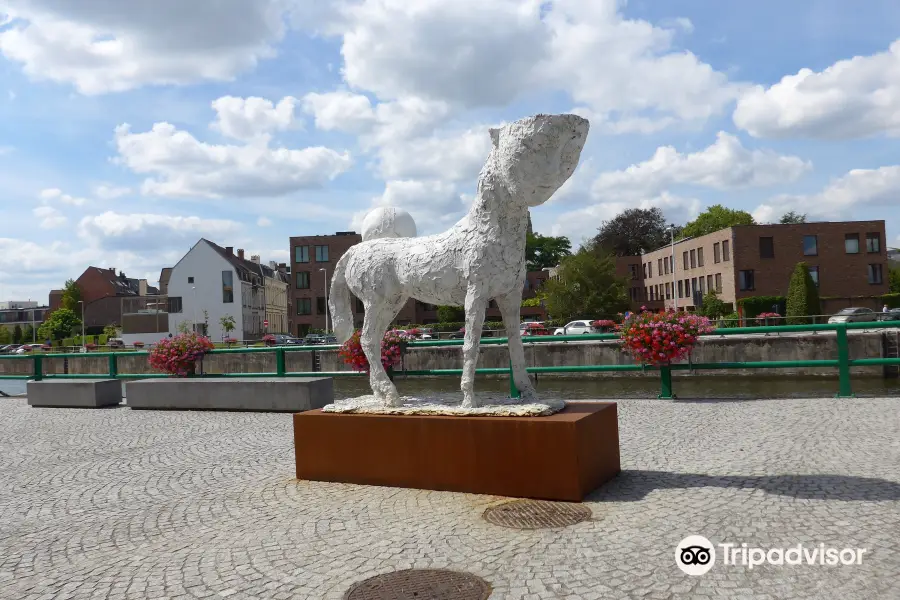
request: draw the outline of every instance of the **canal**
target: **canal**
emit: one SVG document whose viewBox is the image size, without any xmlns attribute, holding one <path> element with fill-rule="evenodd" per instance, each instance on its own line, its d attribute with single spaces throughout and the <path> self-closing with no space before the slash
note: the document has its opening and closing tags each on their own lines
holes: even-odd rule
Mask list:
<svg viewBox="0 0 900 600">
<path fill-rule="evenodd" d="M 838 389 L 837 377 L 756 377 L 693 376 L 674 378 L 675 393 L 682 399 L 735 399 L 813 397 L 829 397 L 835 395 Z M 654 398 L 659 392 L 659 379 L 642 377 L 590 378 L 580 379 L 543 377 L 537 383 L 537 390 L 541 396 L 574 399 Z M 411 396 L 459 397 L 459 377 L 425 378 L 397 378 L 395 382 L 401 394 Z M 853 381 L 853 392 L 858 396 L 877 397 L 900 396 L 900 379 L 865 378 L 855 377 Z M 370 394 L 366 378 L 334 378 L 336 399 Z M 478 395 L 486 398 L 509 395 L 508 381 L 500 379 L 480 379 L 475 383 Z M 25 381 L 6 380 L 0 382 L 0 391 L 10 395 L 25 395 Z"/>
</svg>

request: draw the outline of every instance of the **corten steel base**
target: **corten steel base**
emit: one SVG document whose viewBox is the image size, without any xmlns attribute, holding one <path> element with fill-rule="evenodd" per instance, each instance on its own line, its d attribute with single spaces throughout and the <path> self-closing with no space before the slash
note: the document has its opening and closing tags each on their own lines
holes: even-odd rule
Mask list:
<svg viewBox="0 0 900 600">
<path fill-rule="evenodd" d="M 316 410 L 293 415 L 297 479 L 462 492 L 577 502 L 621 471 L 616 403 L 570 403 L 562 412 L 546 417 L 489 417 L 347 414 L 326 413 Z"/>
</svg>

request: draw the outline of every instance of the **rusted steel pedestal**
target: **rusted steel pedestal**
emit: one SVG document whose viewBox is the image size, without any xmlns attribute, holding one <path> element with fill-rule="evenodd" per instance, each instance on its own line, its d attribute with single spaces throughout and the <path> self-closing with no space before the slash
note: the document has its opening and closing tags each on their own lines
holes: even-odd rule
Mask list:
<svg viewBox="0 0 900 600">
<path fill-rule="evenodd" d="M 485 417 L 342 414 L 309 411 L 293 415 L 297 479 L 473 493 L 577 502 L 621 471 L 616 403 L 570 403 L 563 411 L 547 417 Z"/>
</svg>

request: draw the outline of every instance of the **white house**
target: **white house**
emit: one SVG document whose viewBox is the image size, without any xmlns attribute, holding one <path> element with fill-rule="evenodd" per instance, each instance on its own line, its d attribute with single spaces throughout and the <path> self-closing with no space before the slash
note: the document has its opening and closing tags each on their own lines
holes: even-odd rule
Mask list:
<svg viewBox="0 0 900 600">
<path fill-rule="evenodd" d="M 245 259 L 241 249 L 235 255 L 233 247 L 222 247 L 202 238 L 171 270 L 167 284 L 169 331 L 176 334 L 183 327 L 204 333 L 214 340 L 220 340 L 227 336 L 221 324 L 221 318 L 229 316 L 234 319 L 235 329 L 228 335 L 240 340 L 252 341 L 260 339 L 265 333 L 264 321 L 267 317 L 266 289 L 267 280 L 274 279 L 285 282 L 283 275 L 258 262 Z"/>
</svg>

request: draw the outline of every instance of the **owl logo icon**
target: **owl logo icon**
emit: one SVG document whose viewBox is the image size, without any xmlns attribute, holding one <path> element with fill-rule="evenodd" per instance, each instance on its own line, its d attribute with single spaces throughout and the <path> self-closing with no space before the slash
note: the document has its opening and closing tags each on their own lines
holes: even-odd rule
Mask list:
<svg viewBox="0 0 900 600">
<path fill-rule="evenodd" d="M 682 540 L 676 548 L 676 563 L 681 570 L 688 575 L 697 576 L 705 574 L 711 569 L 715 562 L 715 549 L 713 544 L 705 537 L 696 535 L 692 535 Z"/>
</svg>

